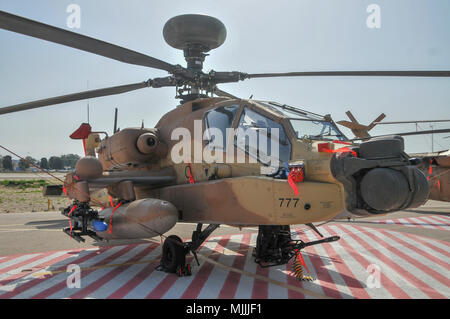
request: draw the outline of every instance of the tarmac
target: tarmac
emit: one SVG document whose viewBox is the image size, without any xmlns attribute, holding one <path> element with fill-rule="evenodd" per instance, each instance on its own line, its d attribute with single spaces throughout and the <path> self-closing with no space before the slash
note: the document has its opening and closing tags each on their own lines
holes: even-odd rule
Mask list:
<svg viewBox="0 0 450 319">
<path fill-rule="evenodd" d="M 58 212 L 7 214 L 0 214 L 0 298 L 89 298 L 138 299 L 145 298 L 232 299 L 269 298 L 273 299 L 334 298 L 342 299 L 364 298 L 430 298 L 449 299 L 450 293 L 450 203 L 430 201 L 422 207 L 386 215 L 353 220 L 340 220 L 317 226 L 324 236 L 340 235 L 340 241 L 307 247 L 301 252 L 306 266 L 305 272 L 313 277 L 314 281 L 298 281 L 292 270 L 292 261 L 286 265 L 263 268 L 254 262 L 252 252 L 256 242 L 257 228 L 240 229 L 223 225 L 211 235 L 199 251 L 200 267 L 190 258 L 193 276 L 181 277 L 156 270 L 161 252 L 161 239 L 95 243 L 89 239 L 83 244 L 76 243 L 60 230 L 68 225 L 68 220 Z M 299 225 L 290 227 L 295 236 L 305 241 L 318 240 L 320 236 L 308 228 Z M 188 240 L 196 225 L 179 223 L 169 232 Z M 80 270 L 80 287 L 69 288 L 67 281 L 72 273 L 68 271 L 68 265 L 77 265 Z"/>
</svg>

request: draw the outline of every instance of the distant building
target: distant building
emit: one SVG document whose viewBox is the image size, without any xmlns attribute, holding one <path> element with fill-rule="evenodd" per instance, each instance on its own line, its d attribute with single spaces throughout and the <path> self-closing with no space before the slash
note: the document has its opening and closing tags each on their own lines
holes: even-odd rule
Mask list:
<svg viewBox="0 0 450 319">
<path fill-rule="evenodd" d="M 12 159 L 13 169 L 13 171 L 21 171 L 20 167 L 19 166 L 19 161 L 21 160 L 16 159 Z"/>
</svg>

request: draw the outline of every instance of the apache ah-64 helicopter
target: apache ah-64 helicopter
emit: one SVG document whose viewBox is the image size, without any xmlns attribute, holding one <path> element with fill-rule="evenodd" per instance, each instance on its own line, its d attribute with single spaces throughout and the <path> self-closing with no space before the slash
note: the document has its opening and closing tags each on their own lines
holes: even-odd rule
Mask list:
<svg viewBox="0 0 450 319">
<path fill-rule="evenodd" d="M 100 132 L 92 132 L 90 126 L 84 124 L 71 137 L 84 140 L 87 156 L 77 162 L 75 172 L 66 175 L 63 188 L 73 203 L 62 212 L 70 221 L 70 227 L 63 230 L 77 241 L 84 241 L 83 235 L 99 240 L 148 238 L 165 235 L 178 221 L 198 223 L 190 241 L 184 242 L 175 235 L 168 236 L 163 245 L 161 267 L 164 271 L 189 274 L 186 256 L 191 252 L 195 258 L 199 247 L 220 224 L 242 227 L 260 226 L 254 255 L 256 262 L 263 266 L 286 263 L 305 246 L 338 240 L 337 236 L 307 243 L 291 238 L 290 225 L 305 224 L 318 232 L 312 223 L 329 220 L 346 210 L 355 214 L 384 214 L 422 205 L 428 198 L 429 186 L 425 176 L 405 153 L 403 140 L 401 136 L 374 138 L 356 145 L 348 140 L 328 115 L 324 116 L 279 103 L 237 98 L 219 89 L 216 85 L 256 78 L 310 76 L 388 76 L 449 77 L 450 71 L 329 71 L 251 74 L 239 72 L 202 71 L 206 53 L 225 43 L 226 29 L 222 22 L 213 17 L 192 14 L 173 17 L 164 26 L 163 35 L 169 45 L 184 52 L 187 66 L 174 65 L 128 49 L 4 12 L 0 12 L 0 28 L 85 51 L 123 62 L 167 71 L 171 75 L 143 82 L 82 92 L 1 108 L 0 114 L 15 112 L 62 103 L 123 93 L 144 88 L 175 87 L 181 104 L 161 118 L 154 128 L 127 128 L 114 131 L 112 137 Z M 266 132 L 257 138 L 267 146 L 278 142 L 278 165 L 268 165 L 261 151 L 250 147 L 248 137 L 239 140 L 239 136 L 226 139 L 227 148 L 216 147 L 217 136 L 204 136 L 203 132 L 211 127 L 228 137 L 226 129 Z M 183 161 L 174 161 L 172 154 L 179 141 L 173 139 L 173 131 L 180 128 L 188 129 L 190 145 Z M 215 155 L 231 156 L 231 161 L 196 161 L 193 154 L 212 147 Z M 107 188 L 110 205 L 95 195 L 97 191 Z M 239 163 L 236 156 L 239 150 L 244 153 L 245 163 Z"/>
</svg>

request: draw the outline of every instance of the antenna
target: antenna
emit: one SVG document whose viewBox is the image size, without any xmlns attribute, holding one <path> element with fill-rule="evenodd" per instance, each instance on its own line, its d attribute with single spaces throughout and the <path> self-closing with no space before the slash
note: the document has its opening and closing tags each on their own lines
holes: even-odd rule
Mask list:
<svg viewBox="0 0 450 319">
<path fill-rule="evenodd" d="M 87 99 L 87 123 L 90 124 L 90 108 L 89 101 L 91 100 Z M 89 91 L 89 79 L 87 82 L 87 88 Z"/>
<path fill-rule="evenodd" d="M 434 151 L 434 135 L 433 133 L 434 129 L 434 125 L 430 124 L 430 128 L 432 129 L 431 138 L 432 150 L 432 154 Z"/>
<path fill-rule="evenodd" d="M 118 108 L 115 108 L 114 126 L 113 134 L 114 132 L 114 134 L 118 131 L 117 129 L 118 113 Z"/>
</svg>

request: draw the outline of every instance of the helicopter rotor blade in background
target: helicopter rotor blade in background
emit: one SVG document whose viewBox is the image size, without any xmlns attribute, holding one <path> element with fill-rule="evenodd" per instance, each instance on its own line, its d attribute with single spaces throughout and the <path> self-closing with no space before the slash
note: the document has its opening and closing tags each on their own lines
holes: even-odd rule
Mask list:
<svg viewBox="0 0 450 319">
<path fill-rule="evenodd" d="M 367 126 L 367 130 L 369 131 L 371 130 L 385 118 L 386 118 L 386 115 L 383 113 L 382 113 L 373 121 Z"/>
<path fill-rule="evenodd" d="M 353 123 L 358 124 L 360 123 L 356 120 L 356 119 L 351 112 L 352 111 L 347 111 L 346 114 L 347 116 Z"/>
<path fill-rule="evenodd" d="M 99 40 L 59 28 L 11 14 L 0 10 L 0 28 L 3 29 L 48 41 L 77 49 L 95 54 L 126 63 L 144 66 L 167 71 L 172 74 L 178 68 L 182 67 L 176 66 L 141 53 Z"/>
<path fill-rule="evenodd" d="M 0 115 L 10 113 L 22 111 L 37 108 L 58 104 L 93 98 L 106 96 L 119 94 L 128 92 L 152 86 L 148 80 L 147 82 L 143 82 L 132 84 L 118 86 L 87 91 L 65 95 L 51 98 L 34 101 L 16 105 L 0 108 Z"/>
<path fill-rule="evenodd" d="M 366 138 L 357 138 L 349 140 L 349 141 L 353 141 L 369 139 L 380 137 L 391 136 L 397 135 L 404 136 L 420 135 L 431 134 L 435 134 L 446 133 L 450 132 L 450 129 L 441 129 L 437 130 L 429 130 L 423 131 L 407 132 L 401 133 L 387 134 L 375 136 L 373 136 Z"/>
<path fill-rule="evenodd" d="M 386 122 L 381 122 L 377 121 L 374 123 L 378 125 L 382 124 L 384 125 L 397 124 L 408 124 L 427 123 L 431 123 L 446 122 L 450 122 L 450 119 L 446 120 L 427 120 L 409 121 L 404 121 Z"/>
<path fill-rule="evenodd" d="M 337 121 L 336 123 L 340 125 L 344 126 L 350 129 L 362 130 L 366 130 L 367 128 L 367 126 L 358 123 L 342 120 L 344 121 Z"/>
<path fill-rule="evenodd" d="M 277 73 L 244 74 L 241 75 L 243 79 L 261 78 L 278 77 L 285 77 L 308 76 L 384 76 L 407 77 L 450 77 L 450 71 L 446 70 L 442 71 L 328 71 L 306 72 L 299 72 Z"/>
</svg>

